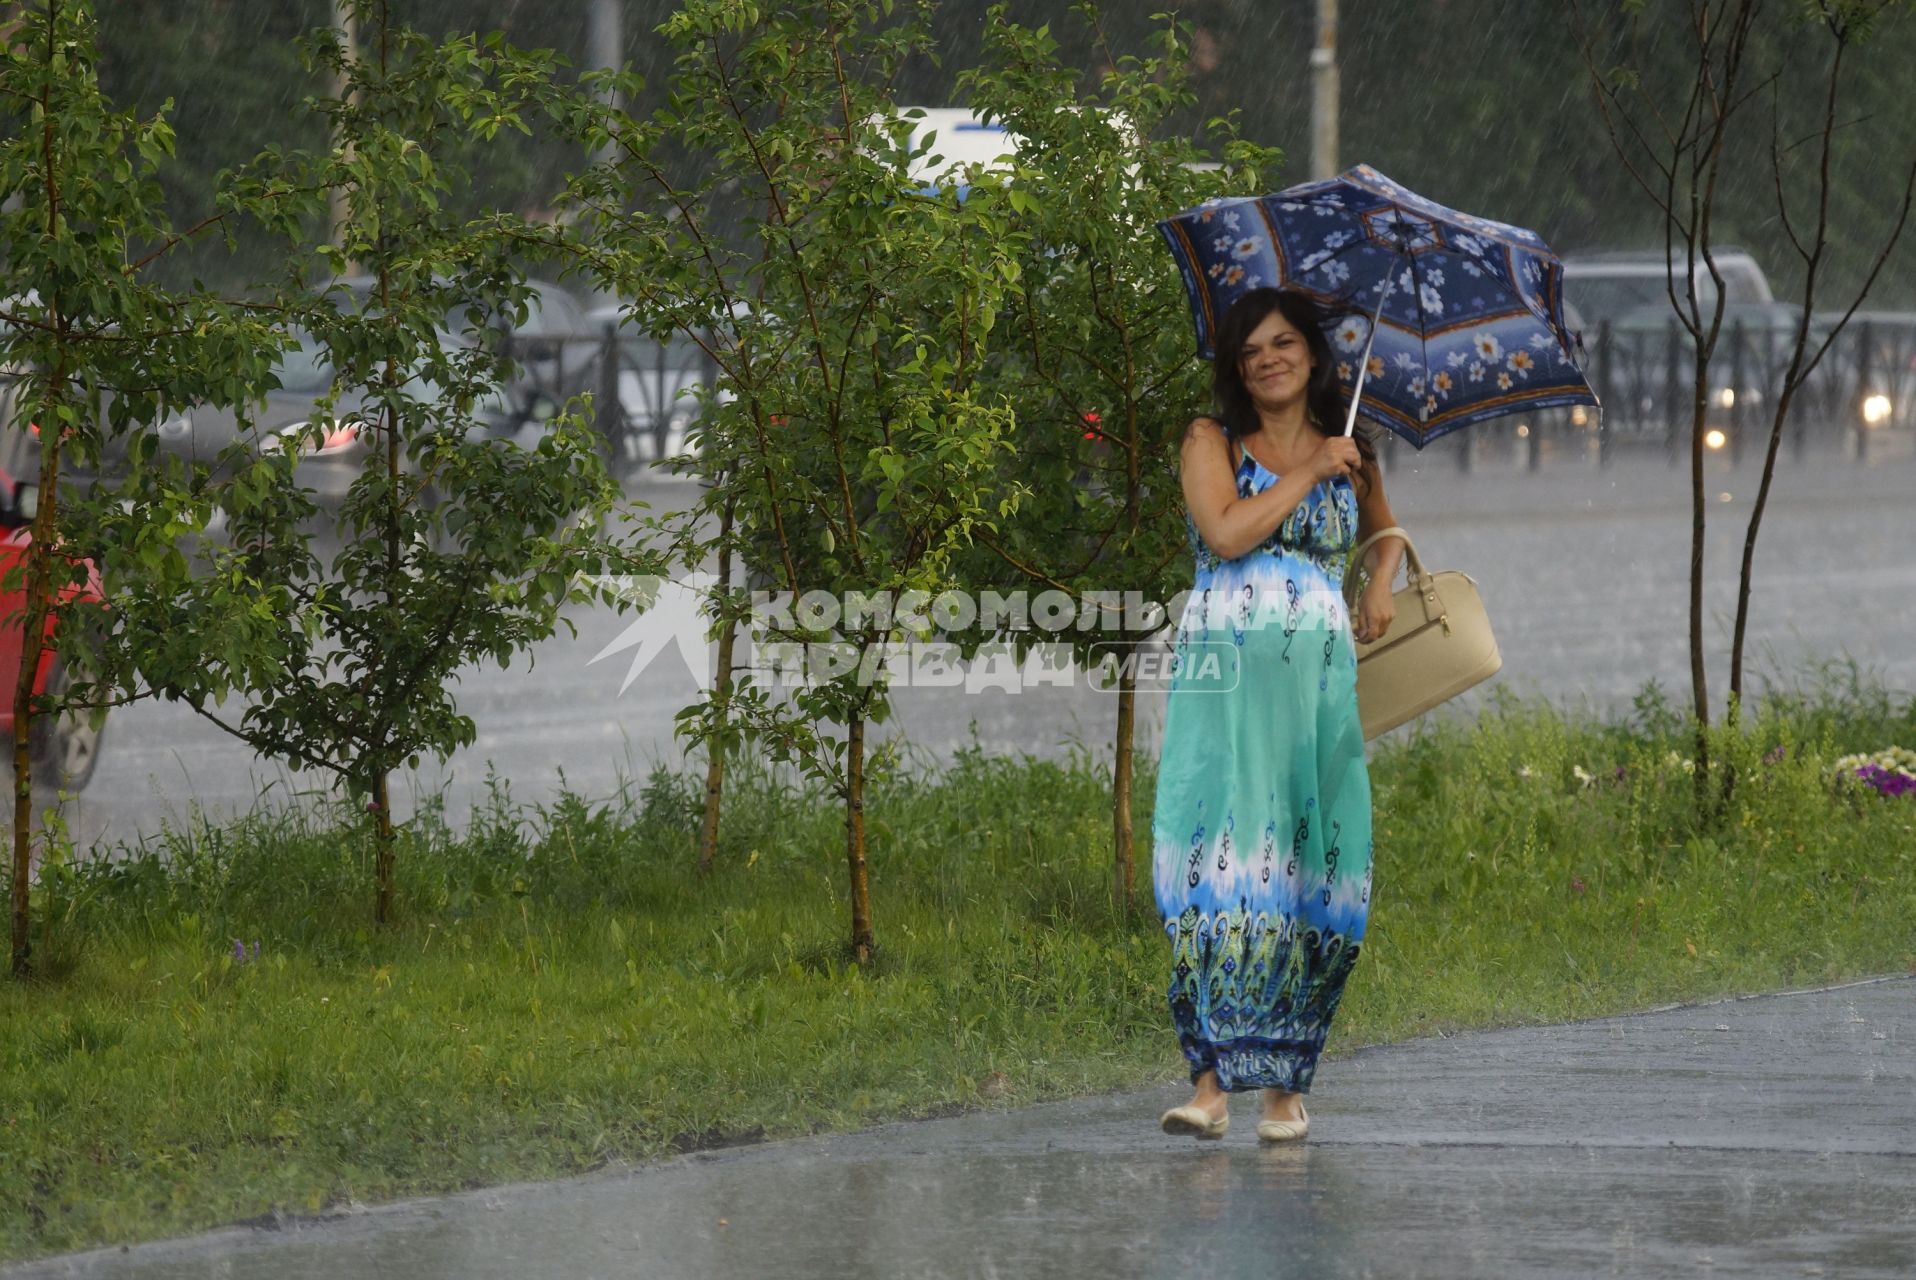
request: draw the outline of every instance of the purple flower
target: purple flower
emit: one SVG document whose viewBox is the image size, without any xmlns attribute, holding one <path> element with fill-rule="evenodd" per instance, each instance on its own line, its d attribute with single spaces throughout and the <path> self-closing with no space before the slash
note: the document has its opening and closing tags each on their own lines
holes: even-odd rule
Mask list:
<svg viewBox="0 0 1916 1280">
<path fill-rule="evenodd" d="M 1888 769 L 1871 763 L 1856 768 L 1856 776 L 1881 794 L 1887 796 L 1900 796 L 1916 792 L 1916 777 L 1898 770 Z"/>
<path fill-rule="evenodd" d="M 1780 762 L 1785 758 L 1786 750 L 1782 744 L 1778 744 L 1762 758 L 1765 764 L 1775 764 Z"/>
</svg>

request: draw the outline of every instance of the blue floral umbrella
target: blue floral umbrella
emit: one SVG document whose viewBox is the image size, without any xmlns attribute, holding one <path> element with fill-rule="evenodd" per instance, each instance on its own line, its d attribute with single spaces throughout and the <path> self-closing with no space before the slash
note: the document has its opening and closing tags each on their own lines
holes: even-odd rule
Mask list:
<svg viewBox="0 0 1916 1280">
<path fill-rule="evenodd" d="M 1364 164 L 1333 179 L 1303 184 L 1263 197 L 1219 198 L 1157 223 L 1179 265 L 1193 308 L 1200 355 L 1215 358 L 1211 335 L 1232 301 L 1254 287 L 1279 285 L 1301 291 L 1343 313 L 1327 330 L 1340 378 L 1352 397 L 1346 435 L 1359 411 L 1420 447 L 1449 432 L 1507 414 L 1571 405 L 1599 405 L 1572 354 L 1574 344 L 1563 319 L 1561 263 L 1535 232 L 1455 211 L 1410 192 Z"/>
</svg>

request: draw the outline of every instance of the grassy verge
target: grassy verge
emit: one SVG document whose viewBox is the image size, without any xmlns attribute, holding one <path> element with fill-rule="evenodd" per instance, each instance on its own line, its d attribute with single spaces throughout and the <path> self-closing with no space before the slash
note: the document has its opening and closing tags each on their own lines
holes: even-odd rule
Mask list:
<svg viewBox="0 0 1916 1280">
<path fill-rule="evenodd" d="M 462 836 L 422 819 L 401 851 L 404 922 L 382 932 L 369 925 L 370 879 L 349 815 L 262 814 L 230 828 L 181 831 L 114 865 L 53 866 L 38 891 L 43 977 L 0 987 L 0 1258 L 150 1238 L 262 1215 L 584 1170 L 613 1159 L 1183 1078 L 1162 1004 L 1166 947 L 1150 910 L 1126 922 L 1106 903 L 1107 777 L 1087 764 L 1011 761 L 969 753 L 943 774 L 888 779 L 869 807 L 880 958 L 867 972 L 847 967 L 838 817 L 830 803 L 745 770 L 731 792 L 723 868 L 709 881 L 691 872 L 696 784 L 659 773 L 619 805 L 521 808 L 502 793 Z M 1831 789 L 1825 765 L 1847 751 L 1916 744 L 1916 706 L 1854 685 L 1777 700 L 1750 733 L 1721 740 L 1743 783 L 1720 818 L 1699 820 L 1680 728 L 1652 695 L 1628 721 L 1607 723 L 1521 703 L 1385 745 L 1374 759 L 1378 861 L 1370 935 L 1333 1036 L 1333 1052 L 1433 1031 L 1594 1015 L 1665 1001 L 1916 968 L 1916 800 Z M 1140 778 L 1139 832 L 1149 832 L 1150 775 Z"/>
</svg>

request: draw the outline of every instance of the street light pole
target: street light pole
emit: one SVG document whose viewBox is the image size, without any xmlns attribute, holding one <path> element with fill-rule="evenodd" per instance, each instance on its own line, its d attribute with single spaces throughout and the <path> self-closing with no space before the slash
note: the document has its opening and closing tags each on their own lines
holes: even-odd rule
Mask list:
<svg viewBox="0 0 1916 1280">
<path fill-rule="evenodd" d="M 346 59 L 352 63 L 358 57 L 356 19 L 353 0 L 332 0 L 331 9 L 332 25 L 343 33 Z M 329 194 L 329 241 L 335 245 L 342 245 L 344 228 L 349 216 L 348 192 L 343 184 L 335 184 Z M 342 73 L 334 77 L 333 91 L 337 98 L 344 99 L 348 96 L 350 88 L 347 77 Z"/>
<path fill-rule="evenodd" d="M 1337 33 L 1337 0 L 1317 0 L 1318 20 L 1317 41 L 1310 58 L 1313 89 L 1311 179 L 1318 180 L 1334 177 L 1338 171 L 1339 112 L 1339 75 L 1336 55 Z"/>
<path fill-rule="evenodd" d="M 620 0 L 590 0 L 587 41 L 589 64 L 594 70 L 617 71 L 623 63 Z M 609 142 L 594 159 L 602 163 L 611 157 L 614 149 Z M 611 99 L 613 105 L 617 106 L 617 97 L 615 93 Z"/>
</svg>

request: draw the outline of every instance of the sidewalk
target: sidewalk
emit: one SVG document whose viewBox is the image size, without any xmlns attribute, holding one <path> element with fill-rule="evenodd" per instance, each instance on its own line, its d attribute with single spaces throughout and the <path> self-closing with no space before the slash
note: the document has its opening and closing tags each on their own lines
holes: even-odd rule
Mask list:
<svg viewBox="0 0 1916 1280">
<path fill-rule="evenodd" d="M 1310 1103 L 1314 1132 L 1307 1144 L 1259 1149 L 1254 1096 L 1235 1099 L 1232 1132 L 1220 1143 L 1165 1137 L 1154 1119 L 1188 1092 L 1176 1087 L 682 1157 L 623 1173 L 410 1202 L 325 1221 L 223 1231 L 205 1237 L 0 1269 L 0 1277 L 305 1278 L 772 1277 L 1239 1277 L 1908 1276 L 1916 1273 L 1916 978 L 1898 978 L 1560 1026 L 1470 1034 L 1377 1048 L 1326 1061 Z"/>
</svg>

